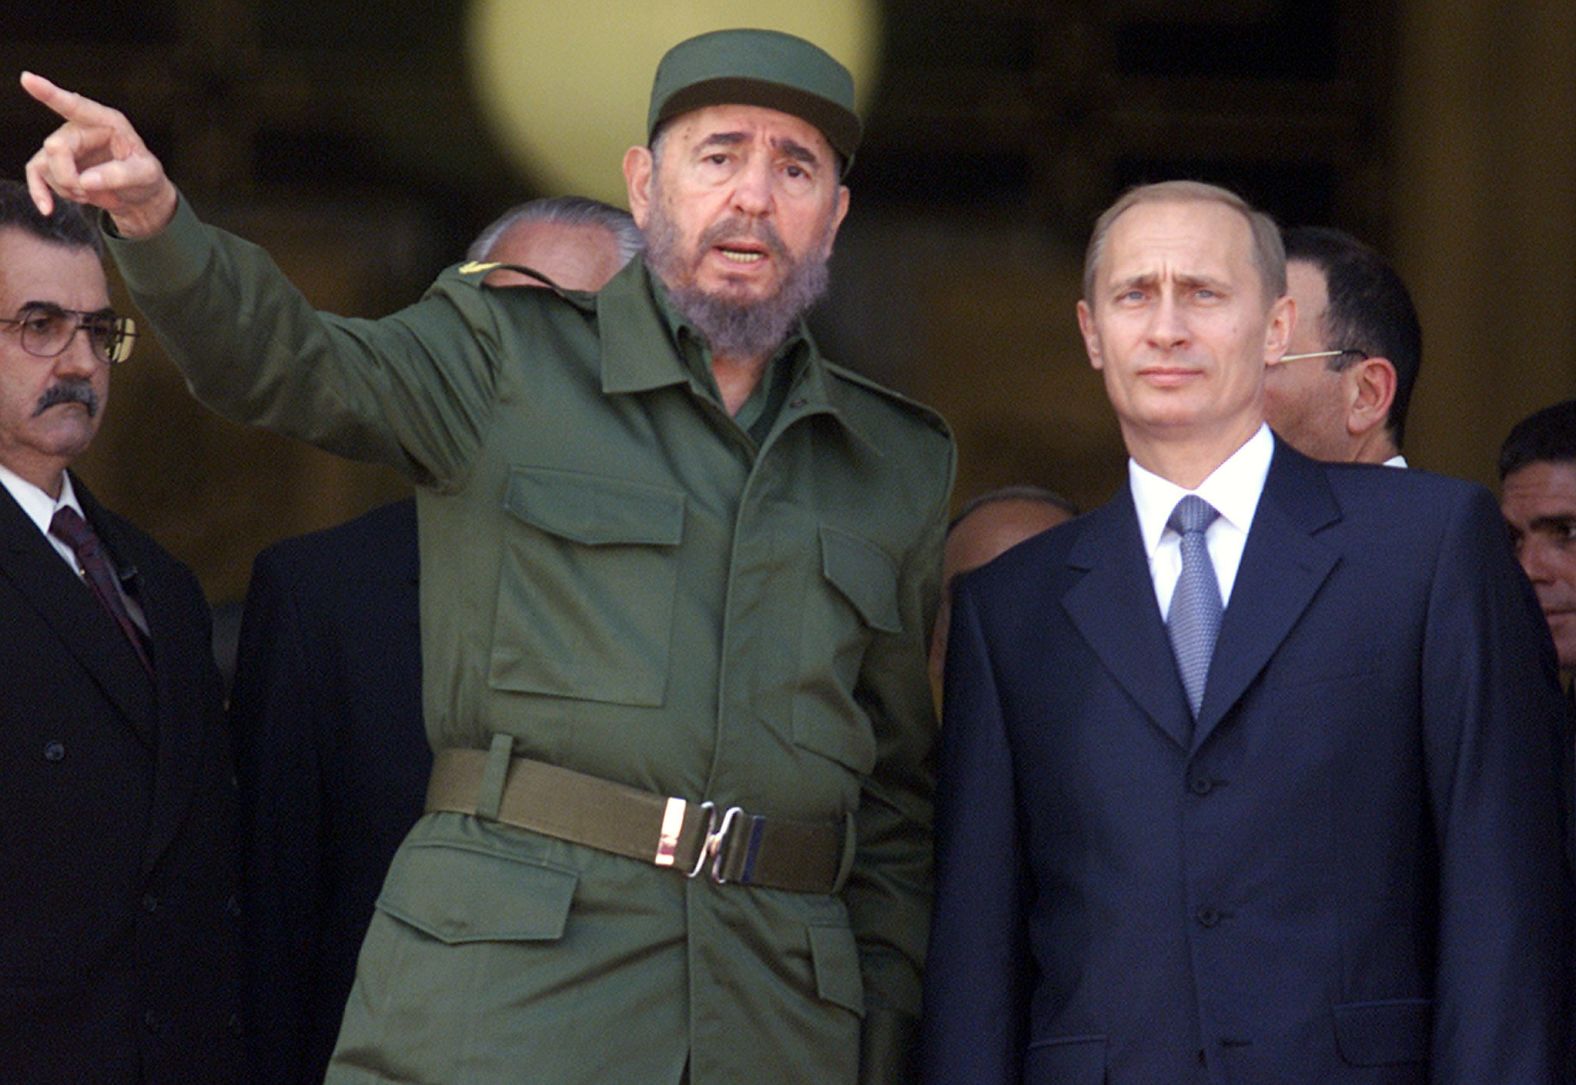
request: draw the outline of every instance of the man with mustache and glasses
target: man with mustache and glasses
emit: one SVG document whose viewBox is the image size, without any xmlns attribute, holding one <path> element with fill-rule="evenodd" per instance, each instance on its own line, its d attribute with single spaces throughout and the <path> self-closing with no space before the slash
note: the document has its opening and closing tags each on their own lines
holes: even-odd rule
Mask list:
<svg viewBox="0 0 1576 1085">
<path fill-rule="evenodd" d="M 103 418 L 111 365 L 129 355 L 135 329 L 110 308 L 98 231 L 76 205 L 62 202 L 42 216 L 20 183 L 0 180 L 0 695 L 0 1080 L 46 1085 L 234 1082 L 240 1078 L 238 916 L 231 750 L 211 654 L 206 603 L 193 575 L 132 525 L 100 506 L 68 467 L 90 444 Z"/>
<path fill-rule="evenodd" d="M 200 223 L 123 115 L 25 74 L 23 87 L 66 120 L 28 165 L 35 199 L 81 198 L 102 208 L 127 285 L 201 399 L 230 416 L 272 426 L 335 451 L 397 465 L 419 483 L 424 712 L 435 755 L 425 814 L 397 852 L 367 933 L 329 1082 L 907 1082 L 928 916 L 932 718 L 925 663 L 954 455 L 938 417 L 826 361 L 803 328 L 802 313 L 825 286 L 825 264 L 850 196 L 841 182 L 860 137 L 849 72 L 813 44 L 775 31 L 733 30 L 700 35 L 670 49 L 656 71 L 646 135 L 622 162 L 631 206 L 649 249 L 598 292 L 491 289 L 485 262 L 446 271 L 420 303 L 378 322 L 313 313 L 259 250 Z"/>
</svg>

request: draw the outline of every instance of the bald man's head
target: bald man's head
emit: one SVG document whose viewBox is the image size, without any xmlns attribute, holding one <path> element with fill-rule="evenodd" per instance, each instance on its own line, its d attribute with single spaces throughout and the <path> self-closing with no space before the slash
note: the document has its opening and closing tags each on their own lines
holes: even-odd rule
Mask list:
<svg viewBox="0 0 1576 1085">
<path fill-rule="evenodd" d="M 593 292 L 599 290 L 624 264 L 615 238 L 606 228 L 589 225 L 569 225 L 557 222 L 524 220 L 515 224 L 503 233 L 488 252 L 486 259 L 492 262 L 523 265 L 541 272 L 559 286 L 569 290 Z M 488 274 L 486 281 L 491 286 L 547 286 L 540 280 L 509 268 L 500 268 Z"/>
<path fill-rule="evenodd" d="M 643 239 L 629 212 L 586 196 L 563 196 L 533 200 L 512 208 L 489 225 L 472 244 L 467 254 L 471 260 L 520 265 L 545 275 L 551 283 L 507 267 L 490 272 L 485 281 L 492 286 L 555 286 L 578 291 L 596 292 L 642 248 Z"/>
<path fill-rule="evenodd" d="M 986 564 L 1014 546 L 1077 515 L 1077 507 L 1052 491 L 1038 487 L 1014 486 L 984 494 L 968 503 L 953 521 L 947 533 L 943 556 L 941 600 L 931 641 L 930 668 L 934 688 L 940 690 L 950 619 L 952 581 L 956 575 Z"/>
</svg>

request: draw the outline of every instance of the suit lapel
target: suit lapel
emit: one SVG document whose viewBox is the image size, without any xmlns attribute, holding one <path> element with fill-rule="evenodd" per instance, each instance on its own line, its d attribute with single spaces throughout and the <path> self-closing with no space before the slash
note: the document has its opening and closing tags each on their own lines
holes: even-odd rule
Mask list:
<svg viewBox="0 0 1576 1085">
<path fill-rule="evenodd" d="M 1321 468 L 1277 439 L 1265 488 L 1251 526 L 1229 605 L 1224 614 L 1193 738 L 1193 749 L 1202 744 L 1273 656 L 1336 564 L 1337 554 L 1314 537 L 1317 531 L 1339 519 L 1340 511 Z"/>
<path fill-rule="evenodd" d="M 153 724 L 156 730 L 154 794 L 143 858 L 144 870 L 150 869 L 177 834 L 188 811 L 209 736 L 199 688 L 193 688 L 193 676 L 202 672 L 191 662 L 183 665 L 178 645 L 191 631 L 185 627 L 201 618 L 175 607 L 157 571 L 156 564 L 138 539 L 122 531 L 116 519 L 108 515 L 74 474 L 76 493 L 94 527 L 143 612 L 147 624 L 150 655 L 155 665 Z"/>
<path fill-rule="evenodd" d="M 1126 486 L 1114 500 L 1085 517 L 1086 527 L 1069 552 L 1068 565 L 1086 572 L 1063 597 L 1063 606 L 1076 628 L 1113 678 L 1165 734 L 1180 747 L 1187 749 L 1189 724 L 1187 702 L 1160 616 L 1130 490 Z"/>
<path fill-rule="evenodd" d="M 0 486 L 0 546 L 5 550 L 0 572 L 54 631 L 64 646 L 145 741 L 153 739 L 146 727 L 150 706 L 148 680 L 138 658 L 118 626 L 108 617 L 88 586 L 77 577 L 5 488 Z"/>
</svg>

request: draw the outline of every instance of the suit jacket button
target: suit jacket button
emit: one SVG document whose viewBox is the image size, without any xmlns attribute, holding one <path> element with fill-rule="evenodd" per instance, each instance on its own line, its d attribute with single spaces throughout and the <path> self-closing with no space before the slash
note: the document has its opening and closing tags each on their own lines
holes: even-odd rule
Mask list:
<svg viewBox="0 0 1576 1085">
<path fill-rule="evenodd" d="M 160 1017 L 154 1010 L 148 1009 L 143 1016 L 143 1022 L 147 1030 L 152 1033 L 158 1033 L 161 1029 L 162 1022 Z"/>
<path fill-rule="evenodd" d="M 1197 921 L 1203 926 L 1207 928 L 1212 928 L 1218 924 L 1221 918 L 1220 913 L 1212 908 L 1206 907 L 1198 910 L 1196 914 Z"/>
<path fill-rule="evenodd" d="M 43 755 L 46 761 L 53 762 L 58 762 L 63 760 L 66 751 L 63 743 L 58 741 L 50 741 L 45 744 L 43 751 Z"/>
<path fill-rule="evenodd" d="M 1190 789 L 1195 795 L 1202 796 L 1208 795 L 1213 789 L 1215 785 L 1215 781 L 1207 777 L 1201 776 L 1197 776 L 1192 778 L 1189 784 Z"/>
<path fill-rule="evenodd" d="M 144 911 L 151 914 L 157 911 L 159 906 L 159 901 L 157 897 L 151 893 L 143 895 L 142 902 L 142 906 Z"/>
<path fill-rule="evenodd" d="M 236 896 L 232 894 L 227 899 L 224 906 L 227 913 L 233 917 L 239 918 L 241 914 L 242 910 L 241 904 Z"/>
</svg>

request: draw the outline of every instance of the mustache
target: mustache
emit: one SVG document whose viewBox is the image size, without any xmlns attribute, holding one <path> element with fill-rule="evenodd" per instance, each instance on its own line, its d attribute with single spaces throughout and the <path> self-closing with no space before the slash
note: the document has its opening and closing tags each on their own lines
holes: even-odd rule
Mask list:
<svg viewBox="0 0 1576 1085">
<path fill-rule="evenodd" d="M 773 226 L 768 222 L 740 217 L 731 217 L 719 221 L 704 231 L 699 239 L 701 248 L 708 248 L 726 240 L 739 240 L 748 239 L 760 242 L 775 260 L 784 261 L 789 255 L 786 246 Z"/>
<path fill-rule="evenodd" d="M 47 410 L 57 405 L 75 403 L 84 406 L 90 418 L 96 416 L 100 405 L 99 396 L 87 380 L 64 380 L 53 385 L 41 396 L 32 415 L 37 417 Z"/>
</svg>

